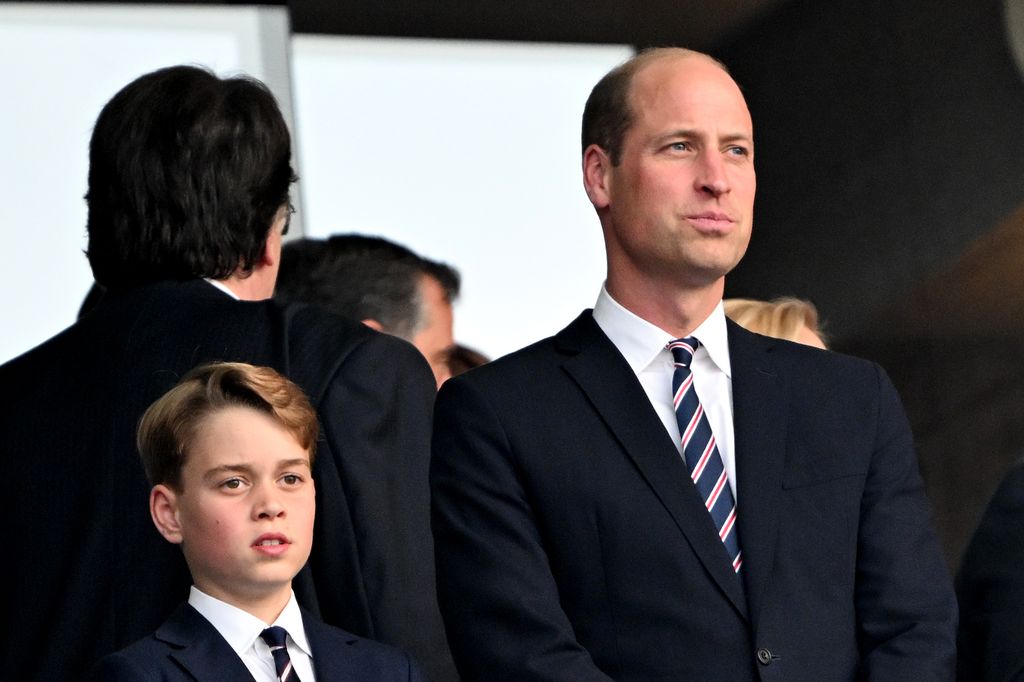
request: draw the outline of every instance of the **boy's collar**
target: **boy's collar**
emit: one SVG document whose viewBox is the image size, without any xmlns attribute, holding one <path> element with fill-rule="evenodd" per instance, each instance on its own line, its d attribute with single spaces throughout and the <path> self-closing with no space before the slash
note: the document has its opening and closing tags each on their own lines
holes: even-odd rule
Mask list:
<svg viewBox="0 0 1024 682">
<path fill-rule="evenodd" d="M 263 630 L 272 625 L 276 625 L 284 628 L 297 646 L 312 658 L 312 652 L 306 635 L 301 612 L 293 591 L 287 604 L 275 622 L 268 624 L 244 610 L 207 594 L 193 585 L 187 602 L 212 624 L 238 655 L 250 649 Z"/>
</svg>

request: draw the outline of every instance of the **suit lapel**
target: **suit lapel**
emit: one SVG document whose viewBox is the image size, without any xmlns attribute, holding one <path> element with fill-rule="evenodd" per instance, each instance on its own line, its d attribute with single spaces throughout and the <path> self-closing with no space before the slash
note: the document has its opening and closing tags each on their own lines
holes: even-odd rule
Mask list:
<svg viewBox="0 0 1024 682">
<path fill-rule="evenodd" d="M 588 310 L 557 336 L 556 342 L 561 350 L 571 355 L 563 365 L 612 432 L 679 529 L 714 581 L 742 616 L 746 617 L 747 607 L 741 585 L 732 570 L 730 562 L 711 520 L 682 460 L 629 365 L 600 329 Z"/>
<path fill-rule="evenodd" d="M 785 384 L 774 363 L 772 351 L 777 342 L 754 335 L 730 322 L 728 327 L 732 378 L 739 537 L 744 558 L 743 569 L 752 622 L 756 626 L 773 563 L 778 527 L 778 509 L 785 450 L 787 414 L 789 397 Z"/>
<path fill-rule="evenodd" d="M 155 637 L 177 649 L 168 655 L 197 680 L 205 680 L 214 679 L 222 681 L 251 682 L 253 677 L 242 661 L 213 625 L 188 604 L 184 604 L 156 631 Z"/>
</svg>

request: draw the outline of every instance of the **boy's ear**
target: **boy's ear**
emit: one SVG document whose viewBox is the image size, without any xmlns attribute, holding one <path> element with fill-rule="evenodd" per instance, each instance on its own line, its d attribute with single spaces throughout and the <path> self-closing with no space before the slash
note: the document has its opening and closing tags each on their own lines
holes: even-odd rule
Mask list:
<svg viewBox="0 0 1024 682">
<path fill-rule="evenodd" d="M 164 538 L 171 543 L 180 544 L 183 540 L 177 512 L 177 493 L 164 484 L 158 484 L 152 488 L 150 495 L 150 511 L 152 519 L 157 529 Z"/>
</svg>

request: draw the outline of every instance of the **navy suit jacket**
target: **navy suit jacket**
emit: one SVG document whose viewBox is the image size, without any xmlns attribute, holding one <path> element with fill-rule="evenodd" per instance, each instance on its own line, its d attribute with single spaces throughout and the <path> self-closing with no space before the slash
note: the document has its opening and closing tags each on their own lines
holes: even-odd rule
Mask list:
<svg viewBox="0 0 1024 682">
<path fill-rule="evenodd" d="M 253 678 L 242 661 L 211 623 L 188 604 L 183 604 L 150 636 L 101 660 L 90 677 L 97 682 L 201 682 L 205 680 L 221 682 L 252 682 Z M 400 650 L 352 635 L 342 630 L 325 625 L 304 610 L 303 623 L 313 655 L 313 667 L 318 682 L 422 682 L 423 678 L 415 664 Z"/>
<path fill-rule="evenodd" d="M 11 490 L 9 523 L 19 531 L 19 553 L 6 563 L 0 612 L 0 657 L 18 658 L 20 680 L 78 680 L 100 656 L 122 648 L 153 631 L 187 595 L 191 580 L 180 550 L 157 534 L 147 510 L 149 490 L 135 445 L 136 426 L 144 410 L 195 365 L 217 359 L 272 366 L 302 386 L 316 409 L 322 426 L 314 469 L 318 499 L 311 561 L 293 582 L 298 602 L 331 625 L 405 649 L 425 665 L 434 681 L 454 678 L 435 595 L 429 515 L 430 418 L 436 386 L 425 360 L 410 344 L 310 306 L 234 300 L 202 280 L 164 282 L 107 295 L 96 309 L 59 335 L 0 368 L 0 385 L 9 398 L 0 412 L 0 476 L 19 483 Z"/>
<path fill-rule="evenodd" d="M 446 383 L 437 401 L 431 477 L 439 598 L 455 660 L 464 680 L 598 681 L 715 680 L 952 680 L 956 618 L 952 587 L 933 532 L 907 424 L 895 390 L 879 366 L 850 357 L 755 335 L 729 323 L 737 478 L 738 530 L 745 562 L 738 578 L 683 462 L 633 372 L 587 311 L 558 335 Z"/>
</svg>

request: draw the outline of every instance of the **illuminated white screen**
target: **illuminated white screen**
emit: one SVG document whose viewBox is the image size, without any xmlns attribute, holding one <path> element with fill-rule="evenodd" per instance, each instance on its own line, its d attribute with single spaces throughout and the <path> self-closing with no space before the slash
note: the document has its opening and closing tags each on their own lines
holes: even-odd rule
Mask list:
<svg viewBox="0 0 1024 682">
<path fill-rule="evenodd" d="M 589 91 L 605 72 L 633 54 L 627 46 L 586 46 L 349 38 L 296 35 L 292 44 L 293 90 L 300 156 L 306 235 L 318 237 L 347 232 L 382 235 L 431 258 L 453 264 L 463 275 L 463 293 L 456 310 L 456 339 L 495 357 L 555 332 L 596 299 L 605 269 L 599 222 L 583 191 L 580 170 L 580 118 Z"/>
</svg>

